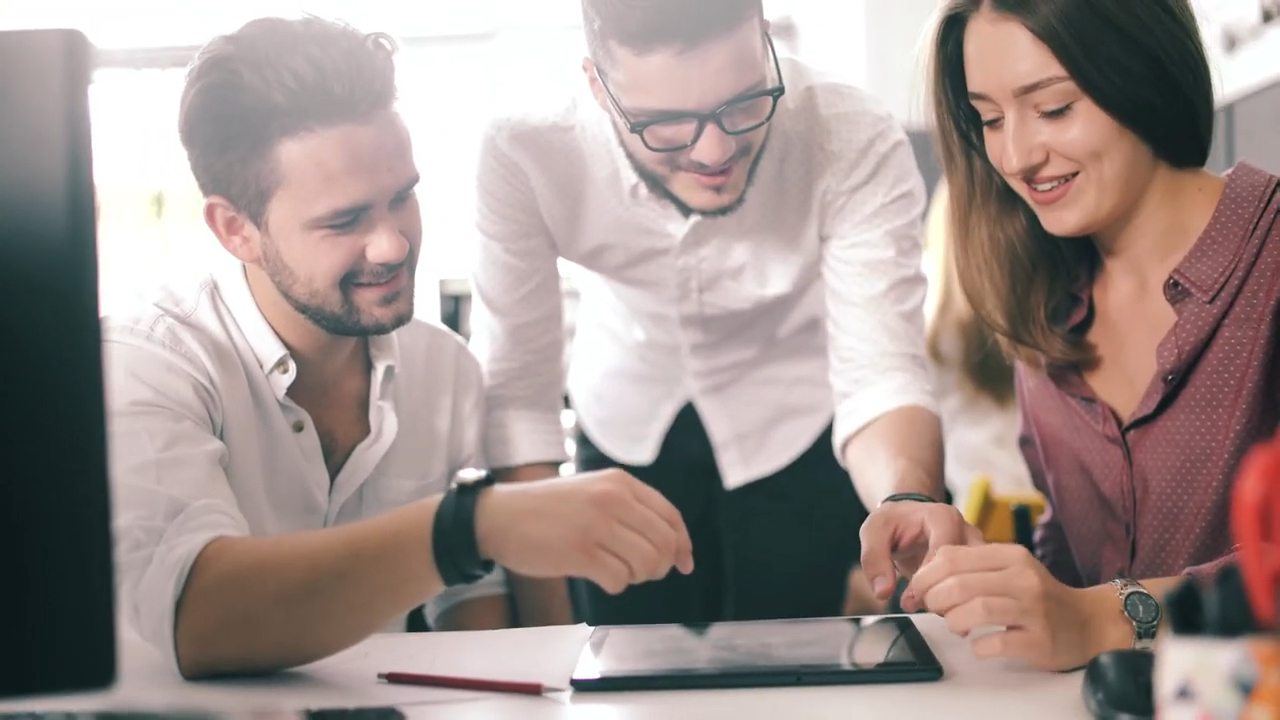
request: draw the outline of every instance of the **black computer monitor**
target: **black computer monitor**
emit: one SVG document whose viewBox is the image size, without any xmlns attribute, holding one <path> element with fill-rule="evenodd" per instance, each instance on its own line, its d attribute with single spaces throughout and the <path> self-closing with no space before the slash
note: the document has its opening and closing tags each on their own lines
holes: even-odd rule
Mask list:
<svg viewBox="0 0 1280 720">
<path fill-rule="evenodd" d="M 96 689 L 112 684 L 115 677 L 114 611 L 103 389 L 99 324 L 94 192 L 92 179 L 88 103 L 92 48 L 82 34 L 65 30 L 0 32 L 0 512 L 0 698 Z"/>
</svg>

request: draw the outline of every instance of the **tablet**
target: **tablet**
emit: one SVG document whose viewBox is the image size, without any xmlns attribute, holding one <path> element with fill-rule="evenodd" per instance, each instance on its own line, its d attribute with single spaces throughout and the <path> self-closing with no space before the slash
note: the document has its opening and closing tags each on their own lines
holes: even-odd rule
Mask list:
<svg viewBox="0 0 1280 720">
<path fill-rule="evenodd" d="M 916 682 L 941 680 L 942 667 L 909 616 L 889 616 L 727 622 L 693 625 L 600 626 L 594 629 L 571 678 L 571 687 L 578 691 L 608 691 Z"/>
</svg>

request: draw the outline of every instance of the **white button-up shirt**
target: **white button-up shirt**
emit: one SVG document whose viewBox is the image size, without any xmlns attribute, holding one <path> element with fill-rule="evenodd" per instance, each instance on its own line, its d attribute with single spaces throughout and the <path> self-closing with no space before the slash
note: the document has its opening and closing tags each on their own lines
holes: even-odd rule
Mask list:
<svg viewBox="0 0 1280 720">
<path fill-rule="evenodd" d="M 478 180 L 479 259 L 474 279 L 473 348 L 485 368 L 487 385 L 486 450 L 494 468 L 560 460 L 566 455 L 558 413 L 565 384 L 559 258 L 586 270 L 577 278 L 581 293 L 566 384 L 583 429 L 606 454 L 629 465 L 652 463 L 676 411 L 692 400 L 712 441 L 725 486 L 730 489 L 767 476 L 793 462 L 833 422 L 837 450 L 858 430 L 888 411 L 910 405 L 934 408 L 924 353 L 922 304 L 926 286 L 921 267 L 921 228 L 926 193 L 907 135 L 891 115 L 862 91 L 784 58 L 786 88 L 745 203 L 730 216 L 687 218 L 647 189 L 622 153 L 609 117 L 585 95 L 550 111 L 507 116 L 490 128 L 483 141 Z"/>
<path fill-rule="evenodd" d="M 239 264 L 200 283 L 190 295 L 169 292 L 133 315 L 104 318 L 103 336 L 118 587 L 123 614 L 140 635 L 172 658 L 175 606 L 195 558 L 210 541 L 223 536 L 274 535 L 335 526 L 375 516 L 445 490 L 459 469 L 479 466 L 483 391 L 479 366 L 460 340 L 446 329 L 416 321 L 388 335 L 369 338 L 372 363 L 369 436 L 359 444 L 331 484 L 317 434 L 307 413 L 285 394 L 296 376 L 296 365 L 254 301 Z M 477 584 L 448 590 L 428 603 L 428 617 L 465 598 L 506 592 L 497 574 Z M 404 629 L 403 619 L 388 629 Z"/>
</svg>

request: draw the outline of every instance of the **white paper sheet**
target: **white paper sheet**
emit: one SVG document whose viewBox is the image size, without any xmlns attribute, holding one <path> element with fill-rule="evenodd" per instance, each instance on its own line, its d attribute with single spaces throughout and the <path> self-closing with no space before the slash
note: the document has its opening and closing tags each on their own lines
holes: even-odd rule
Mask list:
<svg viewBox="0 0 1280 720">
<path fill-rule="evenodd" d="M 589 625 L 525 628 L 496 631 L 377 635 L 352 649 L 303 669 L 311 677 L 344 684 L 359 684 L 365 679 L 375 682 L 379 673 L 408 672 L 510 681 L 533 682 L 552 687 L 565 688 L 591 631 Z M 464 697 L 475 693 L 463 692 Z"/>
<path fill-rule="evenodd" d="M 497 694 L 428 687 L 386 684 L 377 679 L 379 672 L 408 672 L 539 683 L 553 687 L 565 687 L 590 633 L 590 627 L 581 625 L 480 632 L 433 633 L 377 635 L 346 651 L 303 668 L 256 679 L 187 682 L 156 652 L 131 633 L 121 633 L 122 681 L 111 692 L 5 703 L 2 711 L 80 711 L 112 709 L 161 712 L 201 711 L 266 720 L 286 716 L 279 713 L 323 709 L 376 707 L 475 702 L 494 699 Z"/>
</svg>

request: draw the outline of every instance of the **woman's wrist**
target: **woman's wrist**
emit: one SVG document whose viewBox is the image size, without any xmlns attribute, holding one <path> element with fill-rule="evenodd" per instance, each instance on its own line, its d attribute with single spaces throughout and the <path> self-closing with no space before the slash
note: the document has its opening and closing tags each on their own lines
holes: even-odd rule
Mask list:
<svg viewBox="0 0 1280 720">
<path fill-rule="evenodd" d="M 1124 614 L 1120 600 L 1114 588 L 1109 584 L 1074 591 L 1078 596 L 1087 633 L 1088 657 L 1084 659 L 1084 663 L 1105 651 L 1129 648 L 1133 646 L 1134 632 L 1133 625 Z"/>
</svg>

